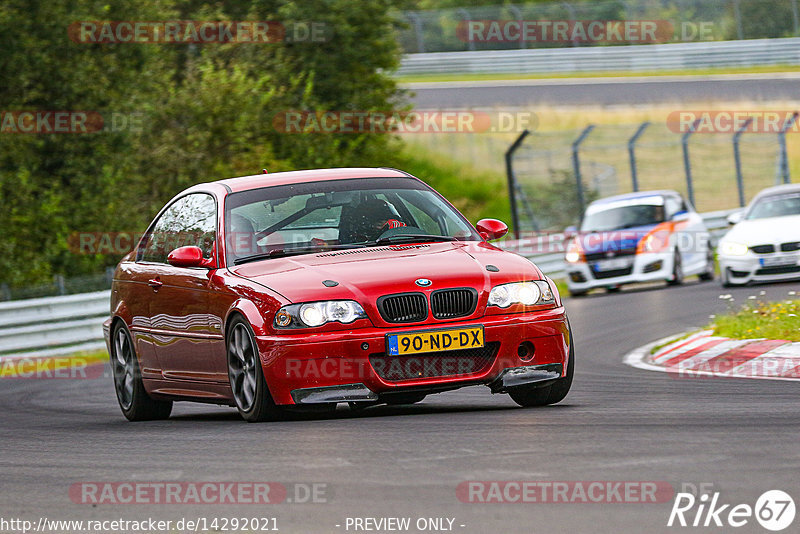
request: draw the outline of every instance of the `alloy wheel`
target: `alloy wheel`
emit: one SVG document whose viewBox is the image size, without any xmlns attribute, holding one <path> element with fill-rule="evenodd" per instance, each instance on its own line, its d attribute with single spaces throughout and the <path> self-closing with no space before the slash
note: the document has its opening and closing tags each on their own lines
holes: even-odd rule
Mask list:
<svg viewBox="0 0 800 534">
<path fill-rule="evenodd" d="M 228 343 L 228 356 L 229 376 L 235 401 L 240 409 L 246 413 L 252 408 L 256 394 L 256 373 L 258 369 L 255 347 L 251 336 L 244 324 L 239 323 L 235 325 L 230 335 Z"/>
</svg>

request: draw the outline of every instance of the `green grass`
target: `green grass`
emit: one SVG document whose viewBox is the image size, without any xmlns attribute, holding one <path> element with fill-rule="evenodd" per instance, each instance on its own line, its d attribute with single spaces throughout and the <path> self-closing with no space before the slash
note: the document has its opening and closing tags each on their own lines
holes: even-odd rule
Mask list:
<svg viewBox="0 0 800 534">
<path fill-rule="evenodd" d="M 764 66 L 698 69 L 660 70 L 656 71 L 623 71 L 589 72 L 549 73 L 540 74 L 536 73 L 466 73 L 444 74 L 426 74 L 403 76 L 396 76 L 396 80 L 401 83 L 464 81 L 524 80 L 575 78 L 631 77 L 646 76 L 704 75 L 723 74 L 750 74 L 800 72 L 800 65 L 776 65 L 774 66 Z"/>
<path fill-rule="evenodd" d="M 759 301 L 747 304 L 740 309 L 724 315 L 717 316 L 710 326 L 714 331 L 714 335 L 738 339 L 764 338 L 800 342 L 800 300 L 788 300 L 777 302 L 763 302 Z"/>
</svg>

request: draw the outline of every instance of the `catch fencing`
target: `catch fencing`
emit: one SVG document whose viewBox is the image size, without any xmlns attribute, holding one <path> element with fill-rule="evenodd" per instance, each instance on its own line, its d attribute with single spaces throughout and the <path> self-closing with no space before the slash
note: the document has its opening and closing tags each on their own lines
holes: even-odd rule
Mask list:
<svg viewBox="0 0 800 534">
<path fill-rule="evenodd" d="M 543 40 L 522 39 L 481 42 L 465 37 L 464 29 L 468 21 L 663 21 L 674 30 L 661 42 L 713 41 L 762 39 L 800 36 L 800 8 L 798 0 L 619 0 L 565 1 L 556 0 L 549 2 L 525 3 L 484 6 L 466 5 L 449 9 L 405 11 L 397 15 L 400 23 L 399 43 L 406 54 L 441 52 L 550 48 L 567 46 L 578 47 L 605 44 L 580 41 L 554 43 Z"/>
<path fill-rule="evenodd" d="M 546 133 L 523 133 L 515 147 L 506 154 L 513 223 L 516 234 L 560 231 L 568 226 L 577 224 L 586 205 L 594 199 L 636 191 L 669 189 L 679 191 L 701 212 L 715 212 L 743 206 L 762 188 L 791 181 L 785 133 L 796 122 L 796 116 L 788 119 L 777 134 L 742 132 L 735 134 L 680 132 L 673 131 L 665 124 L 645 123 L 629 125 L 589 125 L 581 130 Z"/>
</svg>

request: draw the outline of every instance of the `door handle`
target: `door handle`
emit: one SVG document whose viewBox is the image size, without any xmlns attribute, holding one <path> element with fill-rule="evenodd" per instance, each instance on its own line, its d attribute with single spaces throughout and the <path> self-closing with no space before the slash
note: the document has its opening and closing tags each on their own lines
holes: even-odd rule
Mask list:
<svg viewBox="0 0 800 534">
<path fill-rule="evenodd" d="M 163 284 L 163 282 L 161 282 L 159 278 L 155 278 L 148 281 L 148 285 L 155 290 L 159 289 Z"/>
</svg>

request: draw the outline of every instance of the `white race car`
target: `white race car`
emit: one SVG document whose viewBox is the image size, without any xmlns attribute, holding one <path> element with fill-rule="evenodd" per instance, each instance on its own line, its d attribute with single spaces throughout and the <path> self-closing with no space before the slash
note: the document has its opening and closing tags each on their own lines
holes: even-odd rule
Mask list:
<svg viewBox="0 0 800 534">
<path fill-rule="evenodd" d="M 800 184 L 789 184 L 769 188 L 762 191 L 754 198 L 745 210 L 733 214 L 727 219 L 733 226 L 720 241 L 718 247 L 718 256 L 723 285 L 727 287 L 755 282 L 779 281 L 800 278 Z"/>
<path fill-rule="evenodd" d="M 674 191 L 646 191 L 611 197 L 595 201 L 588 206 L 579 229 L 568 229 L 566 233 L 574 235 L 568 244 L 565 256 L 568 289 L 572 296 L 580 296 L 595 288 L 606 288 L 613 292 L 626 284 L 657 281 L 666 281 L 671 285 L 681 284 L 686 276 L 697 275 L 703 280 L 711 280 L 714 276 L 713 253 L 709 245 L 710 236 L 702 218 L 680 194 Z"/>
</svg>

